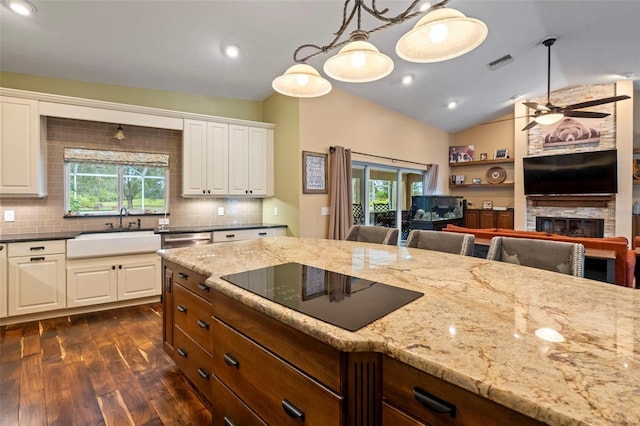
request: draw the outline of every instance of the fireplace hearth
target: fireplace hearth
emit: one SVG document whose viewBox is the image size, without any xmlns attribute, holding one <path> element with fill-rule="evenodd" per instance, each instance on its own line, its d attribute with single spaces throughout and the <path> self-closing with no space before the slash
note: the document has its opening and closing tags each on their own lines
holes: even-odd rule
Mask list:
<svg viewBox="0 0 640 426">
<path fill-rule="evenodd" d="M 604 219 L 568 218 L 570 217 L 542 217 L 538 216 L 536 219 L 536 231 L 539 231 L 573 237 L 577 237 L 600 238 L 604 237 Z"/>
</svg>

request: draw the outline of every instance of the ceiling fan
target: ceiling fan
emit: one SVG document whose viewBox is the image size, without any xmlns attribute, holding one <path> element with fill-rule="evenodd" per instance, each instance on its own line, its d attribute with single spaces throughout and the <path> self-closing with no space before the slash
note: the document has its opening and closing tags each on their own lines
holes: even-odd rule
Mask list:
<svg viewBox="0 0 640 426">
<path fill-rule="evenodd" d="M 630 97 L 625 95 L 603 98 L 569 105 L 562 107 L 551 104 L 550 99 L 550 73 L 551 47 L 556 41 L 556 37 L 549 37 L 542 42 L 548 49 L 547 80 L 547 103 L 543 105 L 536 102 L 524 102 L 523 104 L 528 107 L 535 110 L 534 119 L 523 128 L 523 131 L 528 130 L 539 124 L 547 125 L 555 123 L 559 121 L 564 117 L 599 118 L 603 118 L 611 114 L 607 113 L 584 111 L 577 111 L 577 110 L 627 99 Z"/>
</svg>

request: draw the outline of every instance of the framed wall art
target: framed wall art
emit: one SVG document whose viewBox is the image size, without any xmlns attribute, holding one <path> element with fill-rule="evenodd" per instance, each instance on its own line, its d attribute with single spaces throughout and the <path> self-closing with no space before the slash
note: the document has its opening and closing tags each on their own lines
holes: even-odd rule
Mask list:
<svg viewBox="0 0 640 426">
<path fill-rule="evenodd" d="M 302 153 L 303 181 L 303 194 L 328 194 L 327 162 L 327 154 L 304 151 Z"/>
</svg>

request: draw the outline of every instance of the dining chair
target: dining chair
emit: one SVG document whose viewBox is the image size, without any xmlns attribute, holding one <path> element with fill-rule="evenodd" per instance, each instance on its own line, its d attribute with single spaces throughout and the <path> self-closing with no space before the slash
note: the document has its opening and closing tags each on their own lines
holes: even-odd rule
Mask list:
<svg viewBox="0 0 640 426">
<path fill-rule="evenodd" d="M 379 226 L 367 225 L 353 225 L 350 229 L 348 234 L 345 240 L 383 244 L 388 245 L 397 245 L 398 235 L 398 229 Z"/>
<path fill-rule="evenodd" d="M 454 233 L 428 230 L 414 230 L 410 230 L 406 243 L 406 247 L 416 248 L 458 254 L 468 256 L 472 255 L 474 250 L 475 236 L 472 234 Z"/>
<path fill-rule="evenodd" d="M 352 205 L 352 209 L 353 221 L 354 225 L 359 224 L 363 224 L 364 222 L 364 212 L 362 204 L 358 203 L 353 203 Z"/>
<path fill-rule="evenodd" d="M 579 243 L 508 237 L 493 237 L 490 244 L 487 259 L 537 268 L 580 277 L 584 277 L 584 246 Z"/>
</svg>

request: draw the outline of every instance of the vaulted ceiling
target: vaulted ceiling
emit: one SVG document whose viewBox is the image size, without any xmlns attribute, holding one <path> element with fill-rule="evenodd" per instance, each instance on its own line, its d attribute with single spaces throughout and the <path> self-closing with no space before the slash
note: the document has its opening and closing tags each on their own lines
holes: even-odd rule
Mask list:
<svg viewBox="0 0 640 426">
<path fill-rule="evenodd" d="M 28 18 L 13 14 L 3 0 L 0 4 L 0 70 L 8 72 L 231 98 L 261 101 L 273 93 L 271 81 L 293 64 L 293 52 L 301 43 L 328 44 L 341 22 L 344 1 L 322 0 L 275 1 L 161 0 L 32 0 L 38 13 Z M 480 47 L 465 55 L 448 61 L 430 64 L 417 64 L 404 61 L 395 54 L 395 42 L 416 23 L 419 18 L 373 34 L 369 41 L 394 60 L 395 68 L 390 76 L 372 83 L 352 84 L 331 81 L 334 86 L 447 131 L 455 132 L 513 111 L 511 97 L 535 98 L 545 95 L 547 50 L 540 42 L 550 34 L 559 38 L 552 50 L 551 90 L 581 84 L 611 83 L 622 78 L 619 74 L 634 73 L 635 90 L 640 90 L 640 0 L 452 0 L 447 6 L 486 22 L 490 34 Z M 411 1 L 377 0 L 378 8 L 390 7 L 391 13 L 404 10 Z M 512 62 L 494 71 L 486 65 L 508 53 L 514 58 Z M 228 43 L 240 47 L 240 56 L 232 61 L 222 52 Z M 308 62 L 322 72 L 322 65 L 329 55 L 323 55 Z M 400 80 L 406 73 L 414 76 L 414 83 L 405 87 Z M 451 100 L 459 105 L 453 110 L 446 108 Z"/>
</svg>

